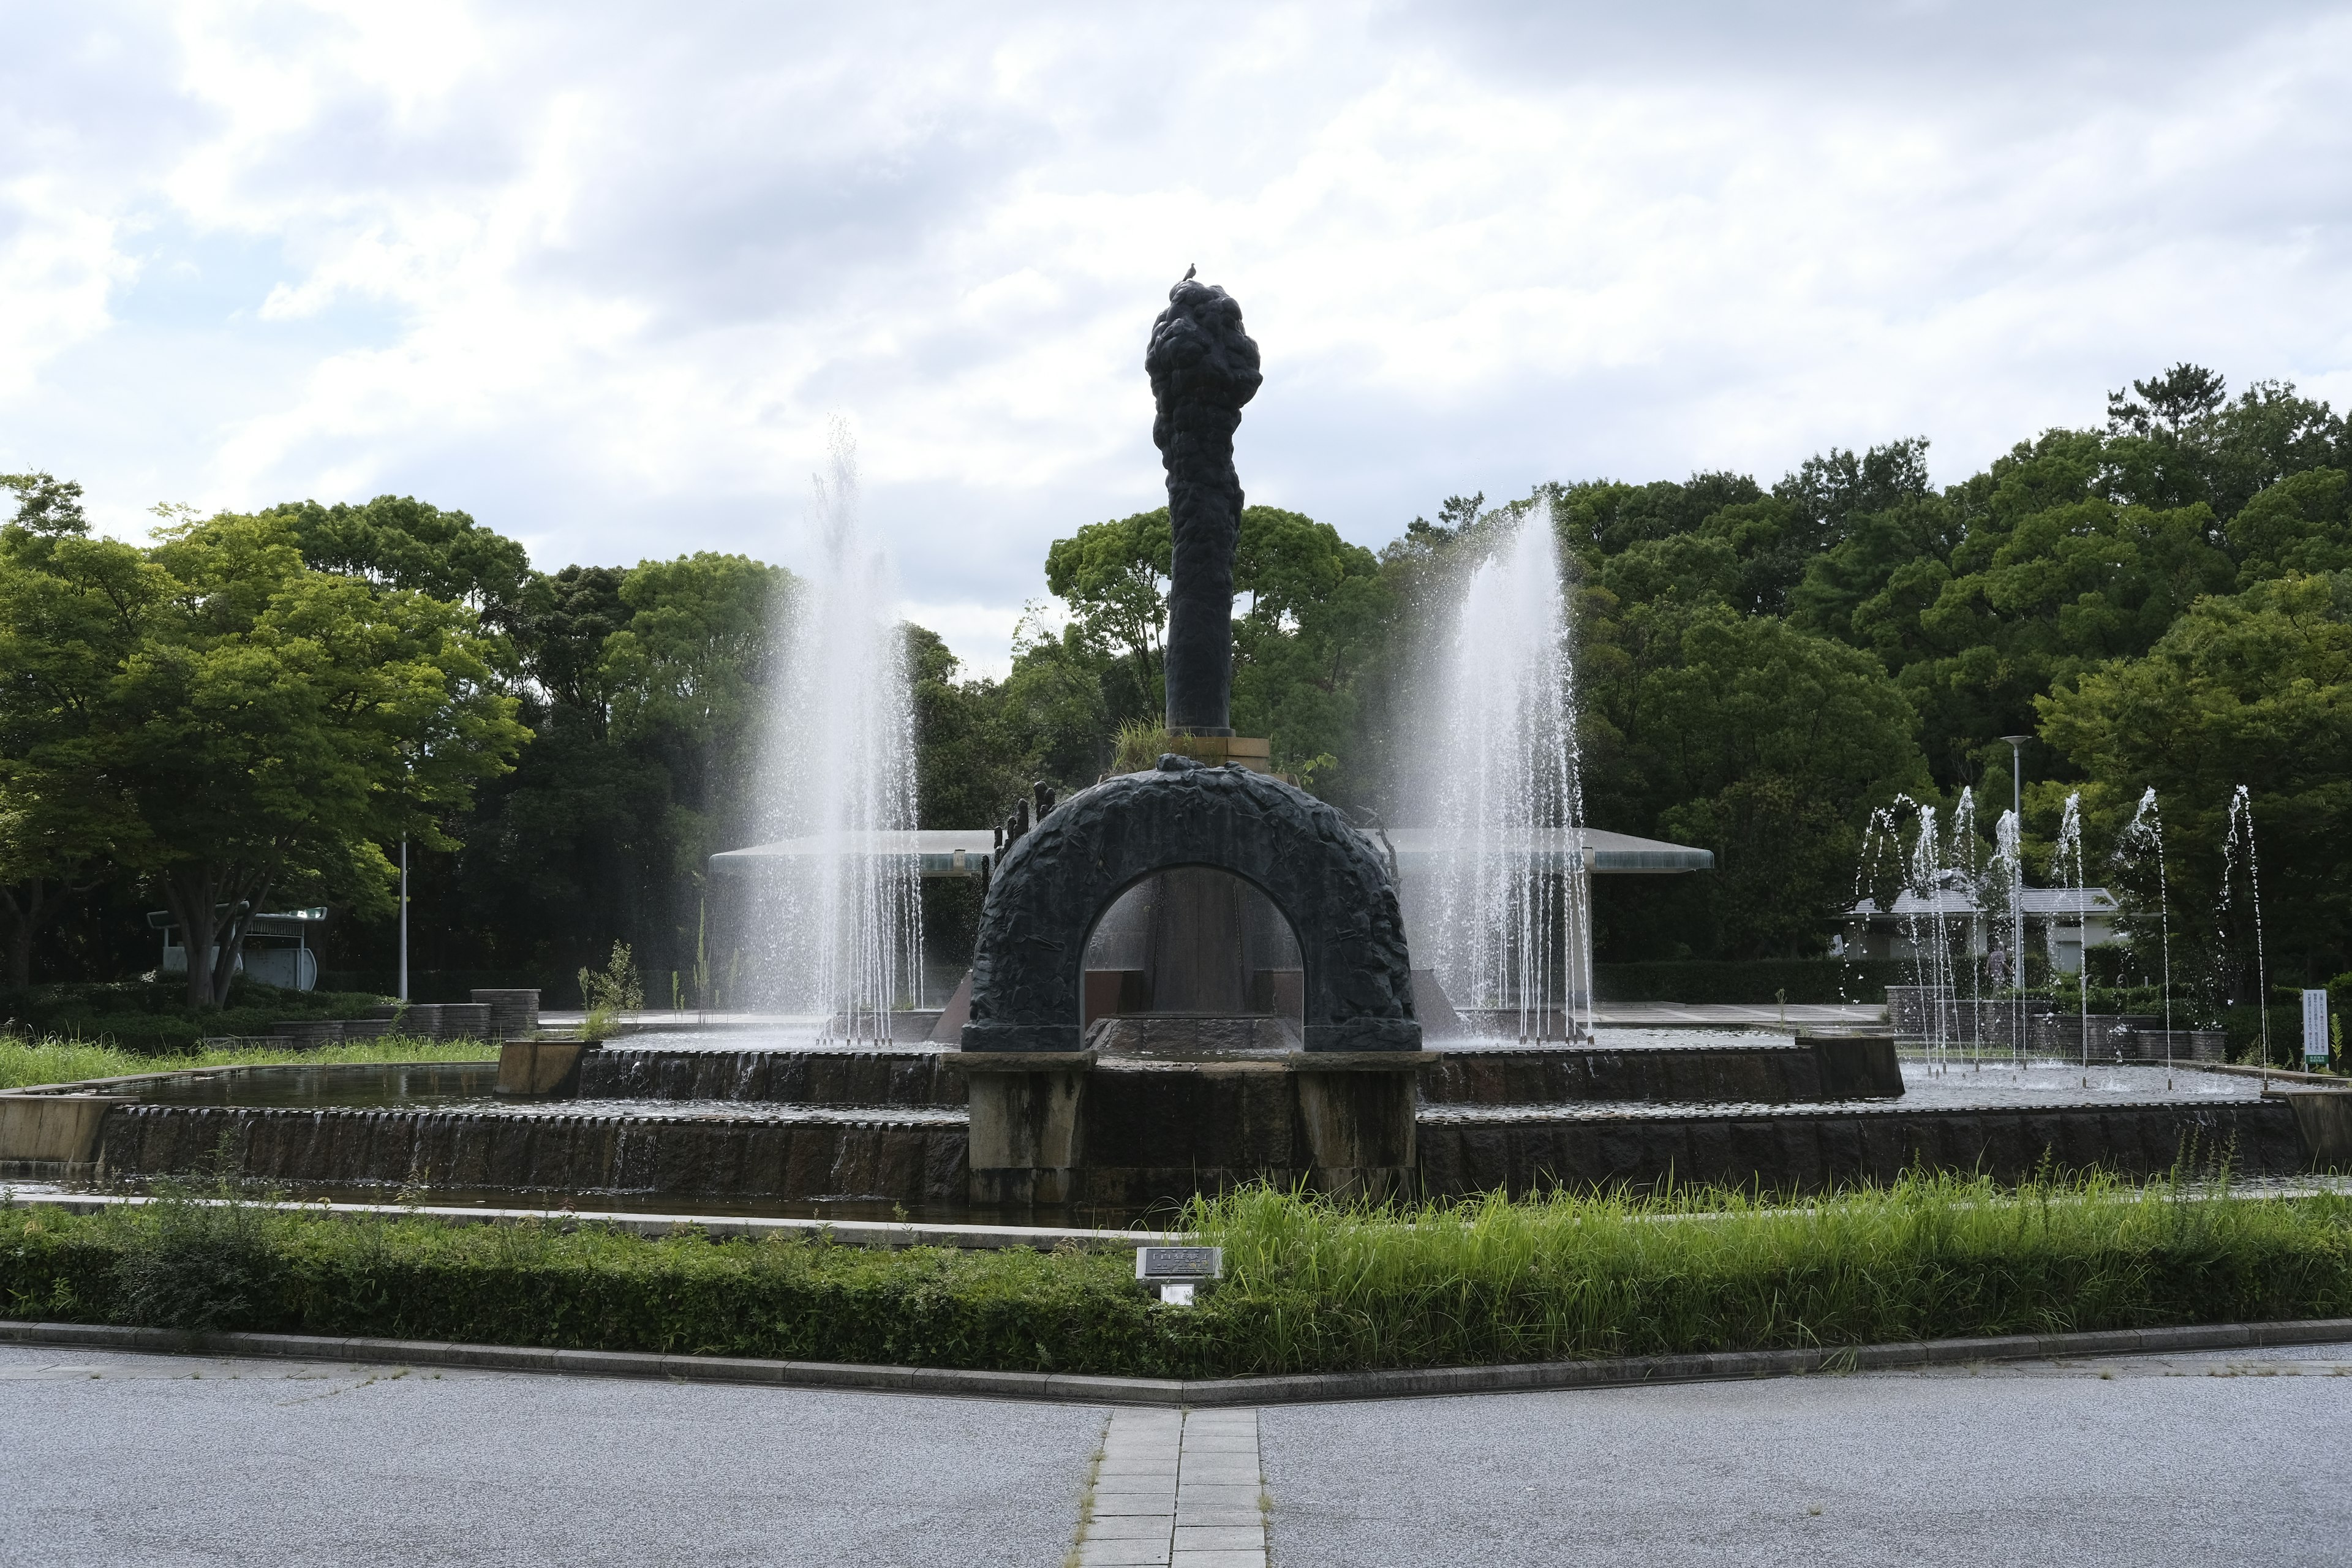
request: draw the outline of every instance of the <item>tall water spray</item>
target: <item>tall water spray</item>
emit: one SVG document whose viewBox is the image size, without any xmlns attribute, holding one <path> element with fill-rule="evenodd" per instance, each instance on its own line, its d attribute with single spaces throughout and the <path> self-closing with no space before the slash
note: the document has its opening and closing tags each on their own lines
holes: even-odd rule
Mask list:
<svg viewBox="0 0 2352 1568">
<path fill-rule="evenodd" d="M 1581 806 L 1567 607 L 1548 509 L 1538 503 L 1517 518 L 1498 519 L 1486 555 L 1466 576 L 1455 611 L 1446 619 L 1422 723 L 1426 762 L 1418 792 L 1439 851 L 1426 888 L 1404 889 L 1415 914 L 1414 952 L 1427 956 L 1448 995 L 1460 1005 L 1516 1012 L 1521 1037 L 1580 1033 L 1589 1021 L 1591 970 L 1589 887 L 1584 868 Z"/>
<path fill-rule="evenodd" d="M 2259 886 L 2259 868 L 2249 787 L 2242 784 L 2236 786 L 2231 796 L 2224 846 L 2223 877 L 2219 909 L 2221 924 L 2220 951 L 2228 952 L 2228 921 L 2235 901 L 2236 869 L 2242 865 L 2244 868 L 2254 931 L 2255 994 L 2262 1064 L 2265 1076 L 2270 1063 L 2268 1035 L 2268 989 Z"/>
<path fill-rule="evenodd" d="M 2015 809 L 2002 812 L 1996 824 L 1996 853 L 1987 878 L 1988 889 L 1998 889 L 2001 905 L 2011 928 L 2005 981 L 2011 992 L 2010 1039 L 2013 1064 L 2021 1067 L 2026 1056 L 2024 936 L 2024 876 L 2021 822 Z"/>
<path fill-rule="evenodd" d="M 1966 891 L 1969 922 L 1962 935 L 1961 955 L 1967 962 L 1970 978 L 1969 1020 L 1964 1037 L 1980 1067 L 1983 1029 L 1982 967 L 1973 955 L 1984 943 L 1979 845 L 1972 786 L 1963 786 L 1954 809 L 1951 839 L 1950 864 L 1959 888 Z"/>
<path fill-rule="evenodd" d="M 2077 923 L 2077 963 L 2081 1063 L 2087 1086 L 2089 1032 L 2087 1005 L 2088 924 L 2079 792 L 2070 792 L 2064 803 L 2059 835 L 2053 852 L 2053 879 L 2063 879 L 2063 885 L 2074 894 L 2074 914 Z"/>
<path fill-rule="evenodd" d="M 1948 1070 L 1949 1049 L 1960 1035 L 1952 943 L 1950 892 L 1958 868 L 1948 849 L 1938 808 L 1902 793 L 1887 805 L 1874 809 L 1865 826 L 1855 885 L 1855 904 L 1864 902 L 1895 918 L 1908 949 L 1920 1003 L 1919 1037 L 1936 1072 Z M 1962 819 L 1955 815 L 1950 848 L 1957 853 Z M 1907 850 L 1901 837 L 1906 815 L 1913 827 Z M 1964 793 L 1961 806 L 1972 816 L 1972 798 Z"/>
<path fill-rule="evenodd" d="M 2169 960 L 2168 879 L 2157 791 L 2151 785 L 2145 790 L 2133 818 L 2119 837 L 2116 857 L 2118 864 L 2137 865 L 2152 853 L 2156 866 L 2158 885 L 2157 902 L 2159 926 L 2160 990 L 2168 1075 L 2171 1072 L 2173 1054 L 2172 1001 Z"/>
<path fill-rule="evenodd" d="M 789 857 L 764 893 L 767 1001 L 789 1012 L 823 1015 L 827 1034 L 854 1038 L 888 1039 L 890 1010 L 920 1003 L 919 861 L 896 837 L 916 827 L 913 717 L 894 574 L 886 554 L 861 527 L 855 444 L 845 423 L 835 421 L 825 473 L 814 477 L 811 511 L 815 557 L 783 613 L 789 630 L 761 776 L 761 801 L 774 837 L 816 841 L 810 853 Z"/>
</svg>

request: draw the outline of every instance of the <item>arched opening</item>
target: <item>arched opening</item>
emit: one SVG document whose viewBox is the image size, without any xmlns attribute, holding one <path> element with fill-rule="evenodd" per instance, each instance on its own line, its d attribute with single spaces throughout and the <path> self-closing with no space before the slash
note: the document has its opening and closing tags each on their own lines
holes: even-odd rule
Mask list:
<svg viewBox="0 0 2352 1568">
<path fill-rule="evenodd" d="M 1143 876 L 1101 910 L 1085 945 L 1082 1027 L 1114 1016 L 1260 1016 L 1280 1019 L 1303 1032 L 1307 987 L 1300 944 L 1290 922 L 1272 899 L 1245 878 L 1212 866 L 1180 866 Z"/>
<path fill-rule="evenodd" d="M 1422 1048 L 1422 1028 L 1413 1016 L 1408 956 L 1393 888 L 1378 851 L 1330 805 L 1272 777 L 1169 757 L 1153 772 L 1116 776 L 1070 796 L 1006 850 L 991 880 L 973 961 L 970 1016 L 960 1037 L 965 1052 L 1074 1053 L 1081 1048 L 1085 957 L 1099 916 L 1138 882 L 1171 870 L 1210 867 L 1244 878 L 1284 912 L 1302 961 L 1304 1049 L 1312 1052 L 1414 1051 Z"/>
</svg>

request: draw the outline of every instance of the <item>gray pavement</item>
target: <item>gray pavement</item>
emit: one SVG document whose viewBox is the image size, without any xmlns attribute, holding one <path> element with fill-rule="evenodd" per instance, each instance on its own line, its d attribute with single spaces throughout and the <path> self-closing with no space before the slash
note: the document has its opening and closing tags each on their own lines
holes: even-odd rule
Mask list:
<svg viewBox="0 0 2352 1568">
<path fill-rule="evenodd" d="M 2352 1551 L 2352 1346 L 2267 1351 L 1402 1402 L 1265 1408 L 1261 1446 L 1272 1505 L 1272 1560 L 1283 1568 L 1361 1568 L 1367 1564 L 1588 1565 L 2035 1565 L 2346 1564 Z"/>
<path fill-rule="evenodd" d="M 1107 1413 L 1085 1407 L 504 1373 L 326 1365 L 0 1346 L 0 1563 L 15 1568 L 145 1564 L 759 1564 L 989 1565 L 1059 1568 L 1068 1549 L 1084 1482 Z"/>
<path fill-rule="evenodd" d="M 1082 1496 L 1101 1452 L 1099 1499 L 1161 1460 L 1173 1413 L 1144 1414 L 1126 1464 L 1105 1453 L 1108 1410 L 981 1400 L 0 1347 L 0 1567 L 154 1563 L 1062 1564 L 1072 1552 Z M 1545 1564 L 2336 1564 L 2352 1561 L 2352 1345 L 1738 1383 L 1265 1408 L 1255 1415 L 1274 1563 L 1286 1568 Z M 1234 1519 L 1105 1513 L 1089 1557 L 1115 1558 L 1114 1540 L 1244 1527 Z M 1200 1435 L 1245 1469 L 1245 1412 L 1220 1412 Z"/>
</svg>

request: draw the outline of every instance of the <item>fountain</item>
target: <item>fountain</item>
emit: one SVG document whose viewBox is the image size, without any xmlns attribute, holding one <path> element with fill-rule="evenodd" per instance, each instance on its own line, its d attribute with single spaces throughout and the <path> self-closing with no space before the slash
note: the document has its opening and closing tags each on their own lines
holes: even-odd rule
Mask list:
<svg viewBox="0 0 2352 1568">
<path fill-rule="evenodd" d="M 779 844 L 715 858 L 778 870 L 768 971 L 802 1018 L 648 1034 L 614 1042 L 510 1040 L 496 1063 L 211 1069 L 0 1094 L 0 1178 L 137 1180 L 226 1157 L 245 1174 L 306 1194 L 372 1186 L 511 1205 L 521 1193 L 672 1212 L 1128 1219 L 1250 1180 L 1374 1198 L 1696 1182 L 1795 1193 L 1936 1166 L 2016 1180 L 2043 1165 L 2160 1173 L 2190 1139 L 2253 1173 L 2302 1171 L 2332 1147 L 2249 1079 L 2183 1070 L 2177 1091 L 2026 1059 L 2022 1009 L 2011 1034 L 2016 1071 L 1953 1079 L 1947 1049 L 1907 1079 L 1890 1034 L 1592 1027 L 1585 875 L 1696 869 L 1705 852 L 1603 835 L 1580 821 L 1565 621 L 1552 543 L 1537 513 L 1496 525 L 1445 648 L 1453 681 L 1440 752 L 1462 775 L 1428 783 L 1433 826 L 1381 833 L 1244 760 L 1264 755 L 1229 733 L 1231 559 L 1242 496 L 1231 439 L 1261 375 L 1237 303 L 1189 279 L 1171 290 L 1147 352 L 1176 538 L 1168 657 L 1171 729 L 1231 742 L 1222 766 L 1175 755 L 1055 800 L 1043 790 L 996 835 L 914 826 L 908 698 L 880 553 L 858 531 L 853 455 L 844 436 L 817 494 L 822 551 L 802 599 L 767 775 Z M 1946 898 L 1957 875 L 1937 811 L 1909 801 L 1910 844 L 1885 819 L 1943 1045 L 1954 1037 Z M 912 1013 L 918 876 L 988 879 L 971 971 L 943 1014 Z M 1189 952 L 1181 1013 L 1097 1010 L 1088 951 L 1103 946 Z M 1474 1006 L 1458 1018 L 1412 967 L 1398 881 L 1431 891 L 1425 940 Z M 1994 863 L 2021 951 L 2024 889 L 2015 813 L 2005 815 Z M 2231 832 L 2252 883 L 2252 823 L 2241 791 Z"/>
<path fill-rule="evenodd" d="M 2021 1065 L 2027 1053 L 2024 957 L 2024 877 L 2021 817 L 2017 810 L 2003 811 L 1996 825 L 1996 852 L 1994 863 L 2001 872 L 1996 883 L 2009 918 L 2011 942 L 2007 964 L 2011 997 L 2009 1036 L 2013 1065 Z"/>
<path fill-rule="evenodd" d="M 2258 1017 L 2260 1061 L 2267 1081 L 2270 1060 L 2268 1027 L 2268 989 L 2259 885 L 2259 873 L 2250 789 L 2240 784 L 2231 795 L 2225 837 L 2222 882 L 2218 908 L 2221 952 L 2228 952 L 2230 918 L 2235 905 L 2236 868 L 2243 865 L 2254 937 L 2255 981 L 2254 1001 Z"/>
<path fill-rule="evenodd" d="M 2060 832 L 2053 851 L 2053 877 L 2064 879 L 2061 884 L 2074 894 L 2078 932 L 2076 973 L 2078 985 L 2079 1047 L 2086 1088 L 2090 1054 L 2089 1018 L 2087 1008 L 2087 983 L 2089 968 L 2088 921 L 2084 890 L 2085 886 L 2079 792 L 2070 792 L 2063 805 Z"/>
<path fill-rule="evenodd" d="M 1574 1038 L 1590 1033 L 1591 973 L 1590 889 L 1583 868 L 1531 851 L 1543 843 L 1580 843 L 1583 830 L 1566 603 L 1549 509 L 1534 502 L 1517 513 L 1498 515 L 1486 551 L 1470 571 L 1427 686 L 1420 731 L 1434 738 L 1415 780 L 1412 815 L 1434 826 L 1435 855 L 1408 892 L 1407 918 L 1444 994 L 1454 1005 L 1506 1015 L 1517 1038 Z"/>
<path fill-rule="evenodd" d="M 916 826 L 913 715 L 896 610 L 896 584 L 886 554 L 864 535 L 859 508 L 855 447 L 845 421 L 833 421 L 826 474 L 814 478 L 811 513 L 816 554 L 786 614 L 790 635 L 759 777 L 759 795 L 771 837 L 817 841 L 823 851 L 795 857 L 759 884 L 757 928 L 765 942 L 753 983 L 772 1008 L 822 1017 L 827 1037 L 887 1041 L 893 1010 L 921 1006 L 920 910 L 916 872 L 904 859 L 863 852 L 875 836 L 910 832 Z"/>
<path fill-rule="evenodd" d="M 2169 1088 L 2175 1051 L 2169 940 L 2169 900 L 2168 879 L 2157 790 L 2151 785 L 2145 790 L 2133 816 L 2119 837 L 2115 856 L 2117 866 L 2137 870 L 2152 854 L 2156 869 L 2160 963 L 2158 978 L 2167 1081 Z"/>
</svg>

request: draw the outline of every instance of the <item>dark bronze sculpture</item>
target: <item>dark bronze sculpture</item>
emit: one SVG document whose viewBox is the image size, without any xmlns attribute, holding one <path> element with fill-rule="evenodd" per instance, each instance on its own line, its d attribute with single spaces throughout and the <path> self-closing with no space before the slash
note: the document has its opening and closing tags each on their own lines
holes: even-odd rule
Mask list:
<svg viewBox="0 0 2352 1568">
<path fill-rule="evenodd" d="M 1044 788 L 1003 826 L 982 912 L 962 1044 L 965 1053 L 1017 1056 L 1076 1052 L 1080 1047 L 1084 954 L 1097 921 L 1118 898 L 1144 879 L 1179 868 L 1226 872 L 1255 887 L 1290 926 L 1299 950 L 1303 1047 L 1312 1056 L 1419 1052 L 1423 1036 L 1413 1010 L 1404 930 L 1389 867 L 1336 808 L 1271 775 L 1166 755 L 1154 770 L 1110 778 L 1057 803 Z M 1229 736 L 1232 584 L 1243 497 L 1231 446 L 1242 407 L 1261 385 L 1257 347 L 1243 331 L 1239 307 L 1222 289 L 1189 279 L 1178 283 L 1155 324 L 1146 359 L 1158 408 L 1153 433 L 1167 471 L 1174 547 L 1166 658 L 1170 728 Z M 1229 912 L 1223 935 L 1238 942 Z"/>
<path fill-rule="evenodd" d="M 1173 546 L 1165 659 L 1168 728 L 1178 732 L 1229 736 L 1234 564 L 1244 496 L 1234 463 L 1233 440 L 1242 411 L 1262 384 L 1258 348 L 1243 329 L 1240 307 L 1222 288 L 1193 281 L 1190 270 L 1154 324 L 1145 360 L 1157 407 L 1153 433 L 1166 472 Z"/>
</svg>

